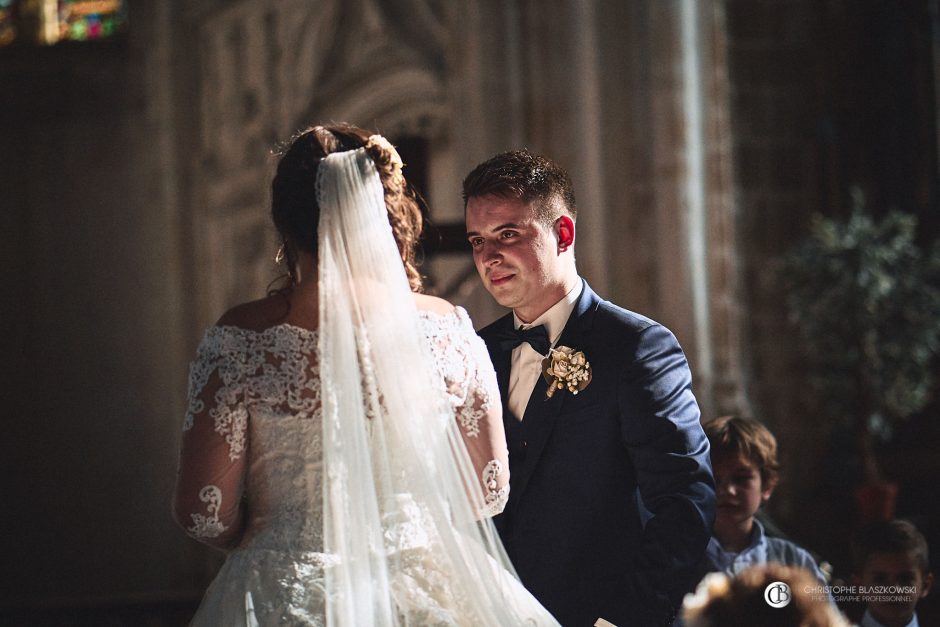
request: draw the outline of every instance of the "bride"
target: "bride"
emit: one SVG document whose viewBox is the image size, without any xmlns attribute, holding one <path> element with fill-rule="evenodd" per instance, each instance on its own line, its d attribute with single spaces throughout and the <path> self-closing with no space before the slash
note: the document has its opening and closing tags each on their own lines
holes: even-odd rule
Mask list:
<svg viewBox="0 0 940 627">
<path fill-rule="evenodd" d="M 489 518 L 502 511 L 508 496 L 508 460 L 495 375 L 482 342 L 475 334 L 465 310 L 419 292 L 421 279 L 414 266 L 414 249 L 421 226 L 421 214 L 402 174 L 400 157 L 385 139 L 348 125 L 310 128 L 295 138 L 281 158 L 273 184 L 272 217 L 283 240 L 291 285 L 263 299 L 234 307 L 206 332 L 191 368 L 189 407 L 184 423 L 174 509 L 177 520 L 191 536 L 229 554 L 193 620 L 193 625 L 558 625 L 517 580 Z"/>
</svg>

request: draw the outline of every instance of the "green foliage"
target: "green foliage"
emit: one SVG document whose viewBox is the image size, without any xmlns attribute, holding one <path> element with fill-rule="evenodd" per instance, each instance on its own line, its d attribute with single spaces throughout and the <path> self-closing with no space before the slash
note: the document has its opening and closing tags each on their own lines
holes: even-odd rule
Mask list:
<svg viewBox="0 0 940 627">
<path fill-rule="evenodd" d="M 785 257 L 782 276 L 787 292 L 788 313 L 803 337 L 814 382 L 838 417 L 855 421 L 883 416 L 889 420 L 903 419 L 923 408 L 929 400 L 934 381 L 932 362 L 940 347 L 940 245 L 924 252 L 915 244 L 916 216 L 893 210 L 880 221 L 875 221 L 858 206 L 846 223 L 814 216 L 810 236 Z"/>
</svg>

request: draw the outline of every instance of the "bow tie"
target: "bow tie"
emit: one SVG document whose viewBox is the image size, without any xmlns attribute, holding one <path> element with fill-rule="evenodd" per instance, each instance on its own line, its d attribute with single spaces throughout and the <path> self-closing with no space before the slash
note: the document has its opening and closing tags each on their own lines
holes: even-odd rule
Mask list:
<svg viewBox="0 0 940 627">
<path fill-rule="evenodd" d="M 528 342 L 533 349 L 539 354 L 544 355 L 549 352 L 550 343 L 545 325 L 540 325 L 526 329 L 509 329 L 498 334 L 496 338 L 501 349 L 507 351 L 512 350 L 523 342 Z"/>
</svg>

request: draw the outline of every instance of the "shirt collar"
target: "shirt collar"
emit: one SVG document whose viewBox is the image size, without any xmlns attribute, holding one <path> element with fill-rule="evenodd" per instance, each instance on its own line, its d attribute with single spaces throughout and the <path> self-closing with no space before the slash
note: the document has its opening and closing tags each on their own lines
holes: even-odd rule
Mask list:
<svg viewBox="0 0 940 627">
<path fill-rule="evenodd" d="M 562 298 L 546 311 L 526 326 L 529 328 L 544 325 L 552 346 L 558 341 L 583 289 L 583 282 L 579 277 L 574 287 L 565 294 Z M 525 323 L 513 312 L 514 329 L 518 329 Z"/>
<path fill-rule="evenodd" d="M 760 546 L 765 540 L 765 532 L 763 526 L 760 521 L 754 518 L 750 542 L 746 548 L 739 552 L 727 551 L 723 548 L 718 540 L 714 535 L 710 538 L 707 549 L 710 554 L 714 556 L 721 555 L 736 555 L 748 552 L 753 550 Z"/>
<path fill-rule="evenodd" d="M 765 541 L 766 534 L 762 523 L 754 517 L 751 542 L 747 550 L 750 550 L 755 548 Z"/>
</svg>

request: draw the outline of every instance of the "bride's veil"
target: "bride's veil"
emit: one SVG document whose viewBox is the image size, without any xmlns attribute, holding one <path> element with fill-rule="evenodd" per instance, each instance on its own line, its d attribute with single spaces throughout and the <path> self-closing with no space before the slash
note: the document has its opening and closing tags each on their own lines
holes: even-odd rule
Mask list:
<svg viewBox="0 0 940 627">
<path fill-rule="evenodd" d="M 326 570 L 327 624 L 355 627 L 418 624 L 514 625 L 552 623 L 547 613 L 522 591 L 490 520 L 479 518 L 484 500 L 428 346 L 422 341 L 418 313 L 388 220 L 379 174 L 365 149 L 330 154 L 320 162 L 317 184 L 320 212 L 318 254 L 320 327 L 319 342 L 324 463 L 323 506 L 324 551 L 337 557 L 335 564 Z"/>
</svg>

